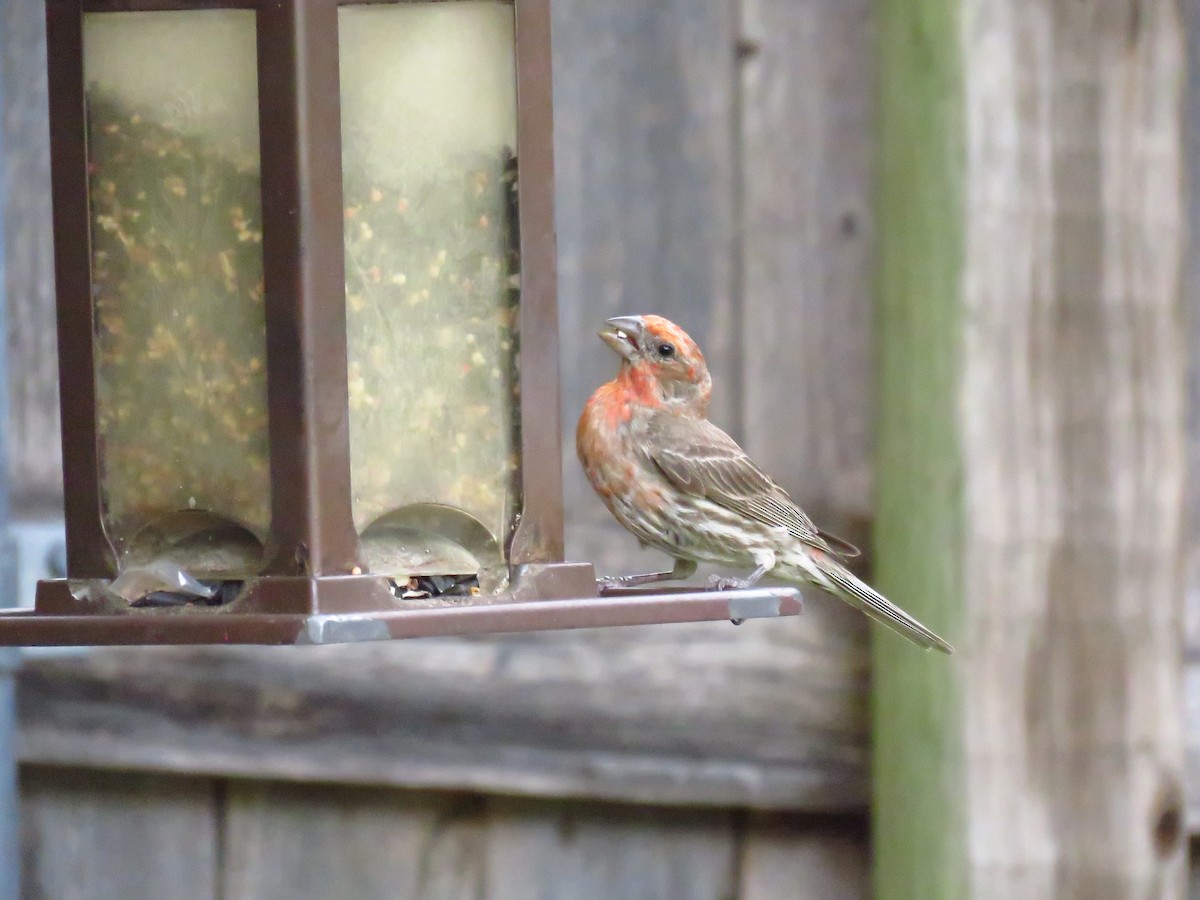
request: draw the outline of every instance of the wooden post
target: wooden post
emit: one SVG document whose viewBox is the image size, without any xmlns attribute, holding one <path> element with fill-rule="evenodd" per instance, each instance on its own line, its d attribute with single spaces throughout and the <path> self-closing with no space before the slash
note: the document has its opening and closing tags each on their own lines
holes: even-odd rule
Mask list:
<svg viewBox="0 0 1200 900">
<path fill-rule="evenodd" d="M 880 415 L 876 578 L 881 589 L 960 647 L 951 661 L 915 652 L 888 634 L 874 636 L 875 889 L 880 899 L 1182 897 L 1181 554 L 1184 336 L 1180 303 L 1183 26 L 1172 0 L 1012 0 L 881 0 L 879 201 Z"/>
</svg>

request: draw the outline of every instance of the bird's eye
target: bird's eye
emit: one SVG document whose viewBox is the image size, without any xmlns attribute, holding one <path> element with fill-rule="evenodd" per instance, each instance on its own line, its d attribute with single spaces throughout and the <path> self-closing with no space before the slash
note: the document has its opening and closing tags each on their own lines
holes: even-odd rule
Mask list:
<svg viewBox="0 0 1200 900">
<path fill-rule="evenodd" d="M 662 343 L 657 346 L 657 351 L 660 357 L 667 359 L 671 358 L 676 354 L 676 349 L 674 345 L 670 343 Z"/>
</svg>

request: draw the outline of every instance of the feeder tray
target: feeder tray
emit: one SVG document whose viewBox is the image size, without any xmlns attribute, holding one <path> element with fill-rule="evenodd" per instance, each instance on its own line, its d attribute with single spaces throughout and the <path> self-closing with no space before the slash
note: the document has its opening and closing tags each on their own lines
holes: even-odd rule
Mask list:
<svg viewBox="0 0 1200 900">
<path fill-rule="evenodd" d="M 0 611 L 0 644 L 37 646 L 163 644 L 289 644 L 312 645 L 422 637 L 709 621 L 741 622 L 750 619 L 800 615 L 803 604 L 793 588 L 758 588 L 729 591 L 710 591 L 684 587 L 672 589 L 614 588 L 597 590 L 591 565 L 525 566 L 516 573 L 513 590 L 497 596 L 399 601 L 394 598 L 387 579 L 368 575 L 315 578 L 265 578 L 248 584 L 242 595 L 224 608 L 137 609 L 76 597 L 65 579 L 41 582 L 36 609 Z"/>
</svg>

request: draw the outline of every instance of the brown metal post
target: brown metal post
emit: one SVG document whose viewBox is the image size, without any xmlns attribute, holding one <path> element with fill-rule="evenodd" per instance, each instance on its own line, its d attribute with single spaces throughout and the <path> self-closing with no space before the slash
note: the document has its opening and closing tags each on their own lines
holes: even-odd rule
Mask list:
<svg viewBox="0 0 1200 900">
<path fill-rule="evenodd" d="M 510 544 L 509 556 L 511 564 L 563 561 L 563 524 L 556 269 L 550 0 L 515 0 L 516 29 L 518 125 L 518 188 L 521 286 L 519 323 L 520 371 L 520 409 L 522 517 Z"/>
<path fill-rule="evenodd" d="M 78 0 L 47 0 L 47 28 L 50 141 L 56 289 L 67 558 L 68 570 L 73 578 L 102 578 L 116 575 L 116 555 L 104 530 L 100 478 L 100 451 L 97 434 L 96 373 L 93 342 L 94 328 L 91 288 L 90 228 L 83 65 L 82 10 Z"/>
<path fill-rule="evenodd" d="M 272 498 L 272 523 L 265 574 L 345 574 L 361 564 L 352 517 L 351 497 L 342 215 L 340 100 L 336 1 L 332 0 L 270 0 L 259 7 L 259 73 L 265 299 L 267 314 L 268 399 Z"/>
</svg>

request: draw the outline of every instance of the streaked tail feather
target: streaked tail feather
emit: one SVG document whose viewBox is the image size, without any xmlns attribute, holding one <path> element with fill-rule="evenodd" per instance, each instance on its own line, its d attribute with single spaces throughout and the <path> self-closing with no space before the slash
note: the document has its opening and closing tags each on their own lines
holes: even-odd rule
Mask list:
<svg viewBox="0 0 1200 900">
<path fill-rule="evenodd" d="M 917 620 L 899 608 L 836 562 L 826 559 L 818 563 L 820 571 L 829 582 L 833 592 L 872 618 L 925 649 L 935 649 L 948 654 L 954 653 L 952 646 Z"/>
</svg>

